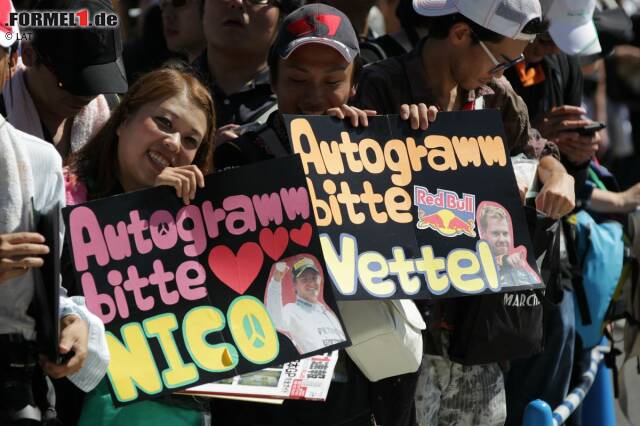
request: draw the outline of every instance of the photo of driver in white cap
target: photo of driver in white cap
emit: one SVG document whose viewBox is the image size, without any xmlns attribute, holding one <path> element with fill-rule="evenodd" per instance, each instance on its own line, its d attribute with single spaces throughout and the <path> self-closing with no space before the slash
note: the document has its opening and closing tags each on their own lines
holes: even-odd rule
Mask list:
<svg viewBox="0 0 640 426">
<path fill-rule="evenodd" d="M 292 260 L 292 268 L 284 261 L 278 262 L 275 266 L 268 284 L 265 299 L 265 304 L 277 330 L 288 336 L 300 354 L 305 354 L 345 341 L 346 338 L 340 322 L 334 313 L 321 299 L 323 288 L 323 277 L 318 266 L 311 257 L 303 256 Z M 291 281 L 296 297 L 295 303 L 284 303 L 283 296 L 283 283 L 289 268 L 291 272 Z"/>
</svg>

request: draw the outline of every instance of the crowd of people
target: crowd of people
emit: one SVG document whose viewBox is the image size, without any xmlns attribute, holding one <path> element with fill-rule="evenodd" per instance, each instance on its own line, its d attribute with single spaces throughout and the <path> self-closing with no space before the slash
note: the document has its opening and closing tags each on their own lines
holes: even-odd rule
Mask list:
<svg viewBox="0 0 640 426">
<path fill-rule="evenodd" d="M 316 2 L 300 0 L 168 0 L 112 3 L 108 0 L 0 0 L 0 27 L 6 36 L 0 37 L 0 315 L 0 424 L 127 425 L 522 425 L 524 409 L 535 398 L 557 406 L 580 378 L 589 349 L 576 332 L 576 273 L 582 267 L 567 248 L 576 244 L 569 217 L 578 210 L 622 222 L 640 206 L 640 136 L 638 95 L 640 91 L 640 2 L 633 0 L 339 0 Z M 68 248 L 61 249 L 60 353 L 69 355 L 63 361 L 39 358 L 33 310 L 36 275 L 51 247 L 35 229 L 33 210 L 44 215 L 60 207 L 158 186 L 169 186 L 188 205 L 209 174 L 289 155 L 292 151 L 282 115 L 330 115 L 357 127 L 367 126 L 370 116 L 396 113 L 413 129 L 427 130 L 443 111 L 499 109 L 510 156 L 537 160 L 536 189 L 518 180 L 521 198 L 534 212 L 530 228 L 544 219 L 559 221 L 560 247 L 557 262 L 542 262 L 541 276 L 548 282 L 544 301 L 532 296 L 544 310 L 531 333 L 544 336 L 539 352 L 512 356 L 497 345 L 483 350 L 496 353 L 492 363 L 450 355 L 461 347 L 457 332 L 469 304 L 487 296 L 416 301 L 425 320 L 423 365 L 415 372 L 371 383 L 342 350 L 342 377 L 332 383 L 326 402 L 288 401 L 280 405 L 176 395 L 115 407 L 105 377 L 109 361 L 103 323 L 84 306 L 81 288 L 75 281 Z M 10 11 L 77 11 L 119 13 L 119 28 L 20 28 L 8 24 Z M 508 255 L 515 242 L 507 227 L 509 211 L 488 206 L 481 219 L 480 237 L 490 242 L 502 269 L 514 268 L 509 285 L 534 282 L 533 271 L 515 268 L 518 256 Z M 305 315 L 293 304 L 274 307 L 282 327 L 295 331 Z M 317 281 L 317 267 L 297 263 L 291 272 L 294 281 Z M 281 264 L 270 291 L 277 291 L 287 268 Z M 546 274 L 547 264 L 558 263 L 559 274 Z M 337 318 L 331 317 L 331 328 L 342 337 Z M 579 408 L 569 423 L 581 424 Z M 299 336 L 300 345 L 318 345 Z"/>
</svg>

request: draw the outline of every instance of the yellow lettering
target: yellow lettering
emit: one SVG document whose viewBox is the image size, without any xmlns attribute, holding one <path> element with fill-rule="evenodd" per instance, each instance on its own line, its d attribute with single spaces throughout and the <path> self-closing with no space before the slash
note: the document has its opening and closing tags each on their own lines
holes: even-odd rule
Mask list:
<svg viewBox="0 0 640 426">
<path fill-rule="evenodd" d="M 392 139 L 385 144 L 384 149 L 385 160 L 389 169 L 395 172 L 391 177 L 393 184 L 399 186 L 406 186 L 412 181 L 412 172 L 409 157 L 405 143 L 403 141 L 396 139 Z"/>
<path fill-rule="evenodd" d="M 183 386 L 198 380 L 199 376 L 196 366 L 192 363 L 184 363 L 176 344 L 173 335 L 173 331 L 178 329 L 178 324 L 174 313 L 166 313 L 149 318 L 143 321 L 143 326 L 148 337 L 155 337 L 159 342 L 169 367 L 162 372 L 162 376 L 166 387 L 173 388 Z"/>
<path fill-rule="evenodd" d="M 325 142 L 324 141 L 320 143 L 320 150 L 324 164 L 325 164 L 329 173 L 335 175 L 344 173 L 344 165 L 342 161 L 341 152 L 338 145 L 337 141 Z"/>
<path fill-rule="evenodd" d="M 221 372 L 230 370 L 236 367 L 238 363 L 238 353 L 234 346 L 227 343 L 223 343 L 211 345 L 206 340 L 207 335 L 224 329 L 225 325 L 225 318 L 223 313 L 219 309 L 209 306 L 202 306 L 191 309 L 185 316 L 183 322 L 183 333 L 184 339 L 187 349 L 193 360 L 201 369 L 211 372 Z"/>
<path fill-rule="evenodd" d="M 451 141 L 447 137 L 439 135 L 431 135 L 426 137 L 424 143 L 428 150 L 427 160 L 431 168 L 437 171 L 457 170 L 457 164 L 455 155 Z M 436 159 L 441 159 L 437 163 Z"/>
<path fill-rule="evenodd" d="M 357 173 L 362 172 L 363 168 L 362 162 L 356 159 L 354 154 L 359 153 L 359 148 L 358 144 L 351 142 L 348 132 L 340 132 L 342 142 L 340 146 L 340 151 L 345 154 L 347 160 L 347 164 L 351 172 Z"/>
<path fill-rule="evenodd" d="M 477 140 L 475 138 L 457 137 L 453 137 L 452 142 L 455 152 L 462 167 L 467 167 L 470 163 L 477 167 L 481 165 L 481 161 L 480 152 Z"/>
<path fill-rule="evenodd" d="M 417 146 L 414 138 L 408 137 L 406 140 L 406 144 L 409 158 L 411 162 L 412 169 L 415 171 L 422 171 L 422 159 L 428 156 L 427 150 L 424 146 L 418 145 Z"/>
<path fill-rule="evenodd" d="M 335 195 L 337 188 L 335 183 L 331 180 L 325 179 L 323 183 L 323 188 L 325 192 L 329 195 L 329 205 L 333 216 L 333 220 L 337 226 L 342 224 L 342 217 L 339 204 Z"/>
<path fill-rule="evenodd" d="M 480 264 L 474 251 L 463 249 L 458 249 L 449 253 L 447 260 L 447 272 L 452 285 L 461 292 L 466 293 L 478 293 L 484 289 L 485 283 L 479 274 L 480 270 Z M 462 261 L 469 264 L 466 266 L 461 266 Z M 477 277 L 470 278 L 466 276 L 475 275 Z"/>
<path fill-rule="evenodd" d="M 359 144 L 360 159 L 366 171 L 373 174 L 378 174 L 383 172 L 385 168 L 385 159 L 383 151 L 379 143 L 373 139 L 366 138 L 361 140 Z M 369 150 L 373 155 L 373 161 L 369 157 Z"/>
<path fill-rule="evenodd" d="M 383 202 L 384 200 L 383 196 L 379 194 L 374 192 L 371 182 L 367 181 L 363 181 L 363 192 L 360 197 L 362 203 L 368 204 L 369 206 L 370 217 L 377 223 L 386 223 L 388 219 L 388 215 L 384 212 L 378 212 L 376 205 Z"/>
<path fill-rule="evenodd" d="M 387 212 L 391 220 L 397 223 L 408 223 L 414 221 L 410 211 L 412 204 L 411 197 L 403 188 L 395 187 L 390 187 L 385 193 L 384 199 Z"/>
<path fill-rule="evenodd" d="M 393 255 L 393 260 L 390 260 L 388 264 L 389 269 L 392 274 L 396 274 L 401 287 L 406 294 L 411 295 L 416 294 L 420 290 L 421 282 L 418 277 L 412 277 L 408 274 L 416 273 L 414 260 L 407 260 L 405 256 L 404 249 L 401 247 L 394 247 L 392 251 Z"/>
<path fill-rule="evenodd" d="M 421 246 L 421 258 L 415 260 L 416 271 L 424 274 L 429 290 L 434 294 L 439 295 L 445 293 L 449 288 L 449 280 L 446 273 L 439 274 L 445 270 L 445 260 L 442 258 L 435 257 L 431 246 Z"/>
<path fill-rule="evenodd" d="M 124 325 L 121 329 L 123 344 L 110 332 L 106 332 L 106 339 L 111 359 L 109 364 L 107 373 L 117 399 L 122 402 L 135 400 L 138 396 L 137 388 L 151 395 L 161 392 L 163 388 L 163 384 L 158 373 L 155 361 L 142 328 L 137 322 Z"/>
<path fill-rule="evenodd" d="M 309 175 L 310 165 L 314 166 L 317 174 L 326 174 L 327 172 L 317 140 L 312 128 L 308 120 L 303 118 L 297 118 L 290 123 L 291 139 L 293 152 L 299 154 L 302 161 L 305 174 Z M 303 148 L 302 137 L 306 138 L 308 150 Z"/>
<path fill-rule="evenodd" d="M 487 165 L 491 166 L 496 163 L 501 166 L 505 166 L 507 161 L 504 144 L 502 138 L 498 136 L 492 137 L 489 136 L 485 137 L 478 137 L 478 142 L 482 156 Z"/>
<path fill-rule="evenodd" d="M 360 196 L 353 194 L 347 182 L 341 182 L 340 184 L 341 192 L 337 196 L 338 202 L 345 205 L 347 210 L 347 214 L 350 220 L 354 224 L 361 224 L 366 220 L 366 216 L 363 212 L 356 212 L 355 205 L 360 203 Z"/>
<path fill-rule="evenodd" d="M 336 251 L 330 237 L 326 234 L 321 234 L 319 238 L 328 272 L 335 287 L 341 295 L 351 295 L 356 293 L 356 272 L 357 242 L 355 238 L 348 234 L 340 234 L 340 256 Z"/>
<path fill-rule="evenodd" d="M 393 295 L 396 290 L 396 284 L 391 280 L 383 280 L 389 273 L 386 259 L 380 254 L 376 252 L 367 252 L 360 255 L 358 259 L 358 271 L 359 279 L 364 289 L 373 296 L 378 297 L 387 297 Z M 372 268 L 373 265 L 378 265 L 374 268 Z"/>
<path fill-rule="evenodd" d="M 314 216 L 318 227 L 322 227 L 327 226 L 332 223 L 332 217 L 331 210 L 328 203 L 326 201 L 318 199 L 316 196 L 315 188 L 311 179 L 307 177 L 306 180 L 310 198 L 311 202 L 314 212 Z"/>
</svg>

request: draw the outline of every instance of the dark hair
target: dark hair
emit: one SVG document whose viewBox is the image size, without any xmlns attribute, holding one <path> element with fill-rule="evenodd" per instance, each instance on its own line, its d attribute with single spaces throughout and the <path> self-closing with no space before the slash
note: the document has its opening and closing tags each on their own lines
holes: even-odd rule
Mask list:
<svg viewBox="0 0 640 426">
<path fill-rule="evenodd" d="M 400 0 L 396 8 L 396 16 L 399 20 L 402 28 L 422 28 L 427 27 L 430 20 L 431 19 L 427 17 L 419 14 L 414 9 L 412 0 Z"/>
<path fill-rule="evenodd" d="M 278 75 L 278 66 L 280 58 L 275 49 L 273 44 L 270 49 L 267 62 L 269 67 L 270 75 L 271 82 L 276 82 Z M 352 86 L 357 85 L 364 66 L 364 63 L 359 53 L 354 59 L 353 62 L 354 65 L 352 79 Z"/>
<path fill-rule="evenodd" d="M 492 42 L 497 43 L 503 40 L 505 37 L 478 24 L 463 15 L 459 13 L 429 18 L 428 28 L 429 30 L 429 37 L 436 39 L 444 39 L 448 37 L 451 29 L 455 24 L 464 23 L 468 25 L 475 36 L 475 38 L 484 42 Z"/>
<path fill-rule="evenodd" d="M 282 19 L 295 10 L 303 6 L 304 2 L 303 0 L 276 0 L 272 3 L 280 9 L 281 15 L 281 19 Z"/>
<path fill-rule="evenodd" d="M 212 166 L 212 149 L 210 139 L 215 127 L 215 113 L 212 99 L 207 88 L 192 74 L 181 69 L 165 67 L 150 72 L 140 77 L 129 89 L 118 106 L 114 110 L 110 118 L 91 140 L 77 152 L 71 155 L 67 161 L 70 170 L 81 180 L 85 182 L 89 190 L 89 199 L 96 199 L 110 195 L 116 186 L 118 137 L 117 130 L 127 117 L 135 113 L 146 104 L 185 93 L 192 102 L 194 107 L 201 110 L 207 119 L 207 129 L 192 164 L 198 166 L 204 174 L 210 173 Z"/>
<path fill-rule="evenodd" d="M 505 37 L 474 22 L 460 13 L 447 15 L 429 18 L 428 29 L 429 27 L 429 37 L 437 39 L 444 39 L 448 36 L 451 29 L 456 23 L 466 23 L 471 29 L 474 42 L 480 41 L 498 43 L 502 41 Z M 542 33 L 547 30 L 549 25 L 547 21 L 543 21 L 538 18 L 535 18 L 527 23 L 522 30 L 523 33 L 533 35 Z"/>
</svg>

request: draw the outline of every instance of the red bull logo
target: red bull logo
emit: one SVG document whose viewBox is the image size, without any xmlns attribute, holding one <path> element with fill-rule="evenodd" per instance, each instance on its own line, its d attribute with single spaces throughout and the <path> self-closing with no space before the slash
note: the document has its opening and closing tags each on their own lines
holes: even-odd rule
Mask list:
<svg viewBox="0 0 640 426">
<path fill-rule="evenodd" d="M 454 192 L 446 190 L 438 189 L 436 194 L 432 194 L 425 187 L 414 186 L 414 204 L 418 209 L 418 220 L 416 224 L 418 229 L 431 229 L 446 237 L 455 237 L 461 235 L 465 235 L 472 238 L 476 238 L 475 225 L 475 196 L 470 194 L 463 194 L 461 198 Z"/>
</svg>

